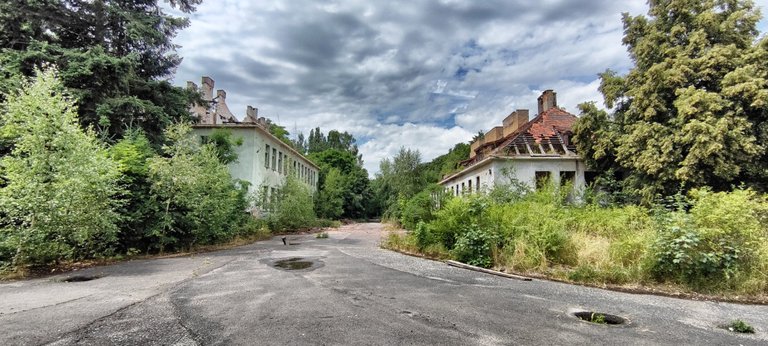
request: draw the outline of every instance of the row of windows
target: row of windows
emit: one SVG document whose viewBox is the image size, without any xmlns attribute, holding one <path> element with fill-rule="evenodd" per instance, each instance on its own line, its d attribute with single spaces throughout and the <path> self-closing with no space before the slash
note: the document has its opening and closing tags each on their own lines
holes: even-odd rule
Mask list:
<svg viewBox="0 0 768 346">
<path fill-rule="evenodd" d="M 464 182 L 458 183 L 454 186 L 445 188 L 445 192 L 453 194 L 455 197 L 465 193 L 473 193 L 473 179 L 471 178 Z M 551 171 L 535 171 L 535 181 L 536 189 L 540 189 L 548 183 L 551 178 Z M 575 171 L 560 171 L 560 185 L 573 184 L 575 181 Z M 474 191 L 480 191 L 480 176 L 475 177 Z"/>
<path fill-rule="evenodd" d="M 280 174 L 287 175 L 291 172 L 289 168 L 292 167 L 295 176 L 296 176 L 304 183 L 315 186 L 316 182 L 316 172 L 301 162 L 293 159 L 286 154 L 267 144 L 265 146 L 265 167 L 274 171 Z"/>
</svg>

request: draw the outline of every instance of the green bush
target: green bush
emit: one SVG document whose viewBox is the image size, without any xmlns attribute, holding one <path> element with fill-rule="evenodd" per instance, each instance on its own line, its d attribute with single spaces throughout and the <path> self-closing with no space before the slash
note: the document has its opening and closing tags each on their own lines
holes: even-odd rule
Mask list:
<svg viewBox="0 0 768 346">
<path fill-rule="evenodd" d="M 154 247 L 161 251 L 203 244 L 209 244 L 232 239 L 249 216 L 246 211 L 249 206 L 246 184 L 233 180 L 227 167 L 220 162 L 216 150 L 212 144 L 200 146 L 191 134 L 191 128 L 185 124 L 177 124 L 170 127 L 165 136 L 172 142 L 163 149 L 170 157 L 155 157 L 149 160 L 149 176 L 152 183 L 151 191 L 152 197 L 160 205 L 159 220 L 149 232 Z"/>
<path fill-rule="evenodd" d="M 413 230 L 419 222 L 428 222 L 432 220 L 436 202 L 433 196 L 433 191 L 428 189 L 421 192 L 415 195 L 404 203 L 400 218 L 400 222 L 406 229 Z"/>
<path fill-rule="evenodd" d="M 500 240 L 498 236 L 487 230 L 477 228 L 477 225 L 471 225 L 469 230 L 461 234 L 457 240 L 451 252 L 456 260 L 472 265 L 488 268 L 493 265 L 492 254 L 493 249 L 497 247 Z"/>
<path fill-rule="evenodd" d="M 118 230 L 117 223 L 120 217 L 116 211 L 120 204 L 114 198 L 120 191 L 118 184 L 119 172 L 116 163 L 107 156 L 107 152 L 91 130 L 83 131 L 78 124 L 76 103 L 62 94 L 62 86 L 53 71 L 38 72 L 35 78 L 25 83 L 17 94 L 4 96 L 7 101 L 3 104 L 0 131 L 3 141 L 13 143 L 12 152 L 0 159 L 3 184 L 0 190 L 0 267 L 48 264 L 62 260 L 90 258 L 111 255 L 114 251 Z"/>
<path fill-rule="evenodd" d="M 679 281 L 700 289 L 706 289 L 722 287 L 736 287 L 744 280 L 755 275 L 765 278 L 765 274 L 756 269 L 761 263 L 760 246 L 767 238 L 764 216 L 768 207 L 765 198 L 758 197 L 752 190 L 737 189 L 731 192 L 712 192 L 706 189 L 700 189 L 691 191 L 690 212 L 679 210 L 669 211 L 662 218 L 661 228 L 654 246 L 655 260 L 652 272 L 657 279 Z"/>
<path fill-rule="evenodd" d="M 316 216 L 314 210 L 312 195 L 309 188 L 292 175 L 288 175 L 286 178 L 277 195 L 264 205 L 265 209 L 270 211 L 266 218 L 267 222 L 272 230 L 278 231 L 295 230 L 312 227 L 316 225 Z"/>
</svg>

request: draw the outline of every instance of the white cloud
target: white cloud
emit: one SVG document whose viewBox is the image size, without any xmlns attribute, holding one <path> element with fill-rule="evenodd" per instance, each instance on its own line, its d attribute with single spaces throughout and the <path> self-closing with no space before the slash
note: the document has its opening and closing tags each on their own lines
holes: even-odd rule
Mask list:
<svg viewBox="0 0 768 346">
<path fill-rule="evenodd" d="M 401 146 L 419 149 L 427 160 L 444 153 L 458 142 L 468 141 L 475 132 L 497 126 L 505 116 L 517 108 L 528 108 L 535 115 L 536 99 L 543 89 L 556 89 L 560 105 L 575 113 L 577 104 L 586 101 L 599 101 L 597 74 L 608 68 L 624 72 L 632 65 L 621 42 L 623 32 L 620 13 L 643 14 L 647 10 L 646 0 L 577 2 L 561 0 L 543 0 L 535 2 L 495 0 L 407 1 L 351 1 L 277 0 L 253 2 L 228 0 L 203 2 L 192 16 L 190 27 L 180 32 L 175 42 L 181 45 L 178 53 L 185 58 L 176 74 L 176 85 L 183 85 L 186 80 L 198 82 L 203 74 L 216 79 L 216 87 L 227 90 L 230 109 L 241 118 L 248 103 L 260 109 L 260 114 L 277 120 L 290 131 L 307 133 L 312 128 L 347 131 L 368 142 L 359 144 L 370 174 L 376 173 L 380 159 L 395 154 Z M 756 5 L 767 8 L 768 0 L 759 0 Z"/>
</svg>

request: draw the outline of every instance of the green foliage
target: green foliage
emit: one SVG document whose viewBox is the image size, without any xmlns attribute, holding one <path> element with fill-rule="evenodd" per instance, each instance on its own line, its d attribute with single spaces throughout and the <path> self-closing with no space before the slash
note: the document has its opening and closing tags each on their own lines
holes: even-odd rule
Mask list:
<svg viewBox="0 0 768 346">
<path fill-rule="evenodd" d="M 731 192 L 713 192 L 707 189 L 693 189 L 688 200 L 681 195 L 668 198 L 665 204 L 653 210 L 638 206 L 595 203 L 574 205 L 568 201 L 566 189 L 549 185 L 544 188 L 511 198 L 501 198 L 488 194 L 475 194 L 444 200 L 439 209 L 426 216 L 419 216 L 423 209 L 408 209 L 402 216 L 412 231 L 402 239 L 394 239 L 384 245 L 439 258 L 445 256 L 478 266 L 504 268 L 517 271 L 536 271 L 567 280 L 596 284 L 618 284 L 656 282 L 673 283 L 693 290 L 757 294 L 768 291 L 768 200 L 750 189 L 738 189 Z M 506 186 L 502 191 L 514 190 Z"/>
<path fill-rule="evenodd" d="M 118 238 L 119 249 L 125 251 L 130 249 L 146 251 L 152 247 L 151 239 L 148 234 L 159 218 L 160 205 L 152 197 L 151 188 L 152 184 L 149 177 L 149 160 L 157 155 L 145 135 L 140 132 L 133 132 L 109 148 L 109 155 L 117 164 L 118 168 L 122 174 L 120 181 L 122 193 L 115 198 L 123 202 L 119 210 L 121 217 Z"/>
<path fill-rule="evenodd" d="M 575 129 L 575 138 L 580 152 L 596 168 L 604 170 L 610 167 L 627 173 L 625 190 L 650 205 L 657 194 L 671 195 L 684 183 L 686 188 L 710 186 L 717 190 L 726 190 L 743 182 L 761 191 L 767 191 L 768 137 L 766 102 L 768 95 L 768 69 L 764 63 L 768 53 L 768 38 L 759 38 L 756 26 L 761 16 L 751 1 L 714 0 L 710 1 L 665 0 L 651 2 L 648 16 L 624 16 L 624 42 L 635 65 L 625 77 L 610 71 L 603 72 L 600 89 L 608 106 L 615 106 L 615 112 L 609 116 L 591 104 L 581 105 L 582 115 Z"/>
<path fill-rule="evenodd" d="M 60 260 L 90 258 L 112 254 L 116 241 L 119 203 L 113 197 L 120 192 L 118 185 L 119 172 L 117 164 L 107 156 L 107 152 L 91 130 L 84 131 L 77 125 L 77 108 L 73 100 L 63 95 L 61 85 L 53 70 L 38 72 L 35 78 L 22 84 L 21 90 L 5 97 L 8 101 L 2 105 L 2 123 L 0 135 L 14 143 L 11 153 L 0 160 L 0 164 L 4 185 L 0 190 L 0 215 L 4 216 L 0 224 L 0 267 L 49 264 Z"/>
<path fill-rule="evenodd" d="M 384 209 L 385 209 L 384 216 L 395 220 L 399 219 L 403 203 L 399 202 L 407 200 L 424 189 L 427 185 L 422 173 L 421 160 L 421 153 L 417 150 L 413 150 L 402 147 L 396 156 L 391 159 L 386 158 L 380 162 L 380 168 L 376 178 L 378 181 L 376 194 L 378 195 Z"/>
<path fill-rule="evenodd" d="M 7 1 L 0 4 L 0 61 L 3 67 L 2 74 L 7 83 L 0 84 L 0 90 L 7 92 L 18 87 L 23 76 L 32 76 L 36 68 L 54 65 L 60 72 L 61 80 L 77 100 L 79 120 L 85 127 L 92 126 L 105 138 L 111 141 L 122 138 L 126 130 L 141 128 L 156 148 L 160 145 L 164 128 L 171 122 L 188 118 L 188 106 L 194 95 L 182 88 L 172 86 L 167 80 L 181 60 L 174 52 L 175 46 L 171 41 L 177 31 L 189 24 L 186 19 L 168 15 L 158 1 L 60 1 Z M 201 0 L 173 0 L 170 4 L 189 14 Z"/>
<path fill-rule="evenodd" d="M 745 322 L 739 319 L 733 321 L 728 325 L 728 329 L 735 332 L 740 333 L 755 333 L 755 331 L 753 327 Z"/>
<path fill-rule="evenodd" d="M 236 147 L 241 146 L 243 142 L 243 138 L 233 138 L 230 130 L 226 129 L 214 129 L 208 137 L 206 143 L 202 144 L 212 144 L 216 152 L 216 155 L 221 163 L 226 164 L 237 162 L 237 158 Z"/>
<path fill-rule="evenodd" d="M 407 229 L 414 229 L 418 222 L 429 222 L 434 218 L 433 214 L 436 210 L 440 199 L 442 195 L 442 187 L 434 185 L 432 188 L 426 189 L 406 201 L 403 201 L 402 213 L 400 219 L 400 223 Z"/>
<path fill-rule="evenodd" d="M 317 239 L 325 239 L 329 238 L 329 236 L 327 232 L 319 232 L 321 233 L 317 233 L 316 236 Z"/>
<path fill-rule="evenodd" d="M 429 183 L 437 183 L 444 176 L 457 172 L 460 168 L 459 163 L 469 158 L 470 150 L 470 145 L 466 143 L 459 143 L 450 149 L 448 153 L 437 157 L 431 161 L 423 164 L 421 170 L 425 181 Z"/>
<path fill-rule="evenodd" d="M 310 152 L 309 157 L 312 161 L 318 164 L 320 168 L 319 181 L 319 191 L 316 197 L 316 212 L 320 217 L 331 218 L 362 218 L 370 216 L 372 195 L 367 172 L 362 166 L 361 158 L 357 153 L 357 148 L 354 144 L 354 138 L 346 132 L 342 134 L 333 130 L 329 132 L 328 140 L 324 140 L 323 134 L 318 128 L 311 133 L 311 140 L 317 142 L 319 137 L 323 140 L 319 146 L 326 149 L 318 151 L 316 142 Z"/>
<path fill-rule="evenodd" d="M 310 190 L 296 178 L 292 175 L 288 175 L 276 196 L 273 196 L 269 202 L 264 206 L 269 212 L 266 218 L 269 228 L 276 231 L 297 230 L 312 227 L 316 224 L 316 216 L 314 210 L 313 202 Z"/>
<path fill-rule="evenodd" d="M 149 176 L 152 183 L 151 191 L 152 197 L 160 206 L 159 219 L 150 231 L 151 245 L 161 251 L 195 245 L 219 242 L 231 239 L 243 224 L 248 216 L 246 210 L 249 205 L 247 197 L 247 186 L 240 182 L 233 181 L 226 166 L 220 162 L 213 144 L 200 146 L 192 135 L 190 126 L 183 123 L 170 126 L 165 135 L 171 142 L 163 148 L 168 157 L 154 157 L 149 160 Z"/>
<path fill-rule="evenodd" d="M 690 211 L 680 210 L 668 211 L 661 216 L 661 227 L 658 238 L 654 246 L 655 258 L 653 273 L 658 278 L 676 280 L 701 289 L 715 288 L 725 286 L 736 287 L 744 280 L 754 275 L 760 275 L 764 280 L 767 275 L 758 271 L 760 242 L 766 240 L 766 218 L 768 207 L 765 198 L 760 198 L 751 190 L 737 189 L 730 193 L 714 193 L 706 189 L 691 191 Z"/>
</svg>

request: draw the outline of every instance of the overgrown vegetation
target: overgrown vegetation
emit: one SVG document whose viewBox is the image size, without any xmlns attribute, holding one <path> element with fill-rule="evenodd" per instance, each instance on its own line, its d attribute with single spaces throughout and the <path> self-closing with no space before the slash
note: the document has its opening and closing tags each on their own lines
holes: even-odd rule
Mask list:
<svg viewBox="0 0 768 346">
<path fill-rule="evenodd" d="M 39 73 L 2 104 L 0 135 L 5 143 L 10 143 L 12 150 L 0 160 L 2 179 L 0 197 L 0 270 L 19 270 L 31 266 L 48 265 L 63 261 L 102 258 L 117 255 L 186 249 L 198 245 L 213 244 L 231 240 L 236 237 L 263 233 L 263 229 L 245 212 L 250 205 L 245 184 L 233 180 L 214 143 L 201 145 L 191 133 L 189 125 L 181 123 L 169 127 L 163 137 L 169 139 L 158 154 L 141 130 L 134 131 L 108 149 L 90 129 L 82 130 L 78 124 L 76 102 L 65 94 L 64 89 L 53 70 Z"/>
<path fill-rule="evenodd" d="M 757 295 L 768 293 L 768 200 L 749 189 L 737 189 L 732 192 L 713 192 L 707 189 L 692 190 L 689 195 L 676 197 L 651 209 L 630 205 L 570 204 L 567 192 L 571 189 L 549 185 L 545 189 L 503 200 L 494 199 L 495 192 L 457 197 L 443 197 L 441 208 L 436 208 L 436 200 L 411 215 L 429 215 L 420 221 L 404 219 L 400 222 L 411 230 L 406 236 L 391 234 L 385 242 L 386 247 L 442 258 L 448 258 L 483 267 L 526 273 L 542 273 L 558 279 L 594 284 L 647 284 L 662 283 L 683 286 L 695 292 L 728 292 Z M 514 189 L 500 187 L 506 194 Z"/>
<path fill-rule="evenodd" d="M 740 333 L 755 333 L 755 331 L 753 327 L 742 320 L 738 319 L 733 321 L 728 325 L 728 329 L 735 332 Z"/>
</svg>

